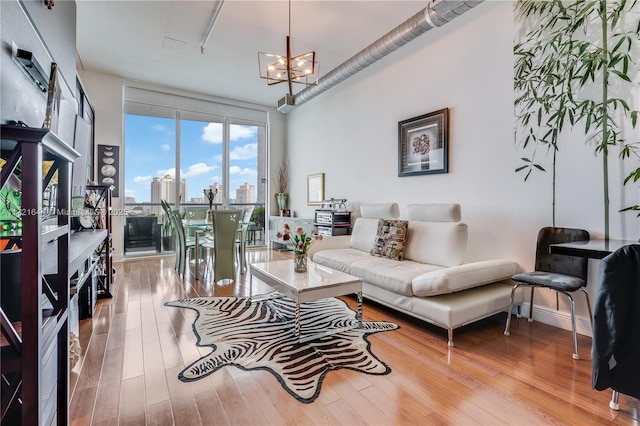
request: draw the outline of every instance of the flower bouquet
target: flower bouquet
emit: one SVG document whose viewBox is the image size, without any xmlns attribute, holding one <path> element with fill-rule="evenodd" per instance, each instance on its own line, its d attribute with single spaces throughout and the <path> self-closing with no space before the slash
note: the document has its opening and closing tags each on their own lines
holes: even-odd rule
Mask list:
<svg viewBox="0 0 640 426">
<path fill-rule="evenodd" d="M 277 238 L 282 240 L 291 248 L 294 253 L 294 268 L 295 272 L 306 272 L 307 266 L 307 253 L 310 247 L 317 241 L 322 239 L 322 235 L 318 234 L 315 227 L 307 234 L 301 225 L 297 227 L 293 234 L 288 224 L 285 224 L 283 231 L 277 233 Z"/>
</svg>

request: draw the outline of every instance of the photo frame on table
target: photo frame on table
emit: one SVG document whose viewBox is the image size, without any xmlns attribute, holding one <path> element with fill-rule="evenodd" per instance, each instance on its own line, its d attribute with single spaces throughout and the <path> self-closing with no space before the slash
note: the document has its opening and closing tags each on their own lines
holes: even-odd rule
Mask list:
<svg viewBox="0 0 640 426">
<path fill-rule="evenodd" d="M 398 122 L 398 177 L 429 174 L 448 173 L 448 107 L 435 111 Z"/>
<path fill-rule="evenodd" d="M 98 145 L 98 152 L 96 170 L 97 168 L 98 182 L 99 185 L 113 185 L 112 196 L 114 198 L 119 197 L 119 146 L 105 145 Z"/>
<path fill-rule="evenodd" d="M 324 198 L 324 173 L 318 173 L 316 174 L 311 174 L 307 176 L 307 205 L 321 205 Z"/>
</svg>

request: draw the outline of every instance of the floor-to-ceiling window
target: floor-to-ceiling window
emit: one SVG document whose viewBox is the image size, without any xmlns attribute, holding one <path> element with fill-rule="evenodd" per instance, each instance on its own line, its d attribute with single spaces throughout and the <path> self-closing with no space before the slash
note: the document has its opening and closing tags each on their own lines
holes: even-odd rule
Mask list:
<svg viewBox="0 0 640 426">
<path fill-rule="evenodd" d="M 253 219 L 259 227 L 264 223 L 264 206 L 266 186 L 266 114 L 233 106 L 224 109 L 224 105 L 157 93 L 156 102 L 164 105 L 142 102 L 154 98 L 153 93 L 134 88 L 133 95 L 125 103 L 124 167 L 125 211 L 132 219 L 125 219 L 124 240 L 125 255 L 137 255 L 157 252 L 154 237 L 162 238 L 162 251 L 173 251 L 171 230 L 160 206 L 162 200 L 180 209 L 185 219 L 205 219 L 210 200 L 208 194 L 213 193 L 213 208 L 241 208 L 254 211 Z M 131 227 L 134 222 L 147 225 L 142 231 L 161 234 L 146 238 L 134 234 L 142 232 Z M 137 239 L 146 240 L 148 244 L 139 244 Z M 166 106 L 174 100 L 175 107 Z"/>
</svg>

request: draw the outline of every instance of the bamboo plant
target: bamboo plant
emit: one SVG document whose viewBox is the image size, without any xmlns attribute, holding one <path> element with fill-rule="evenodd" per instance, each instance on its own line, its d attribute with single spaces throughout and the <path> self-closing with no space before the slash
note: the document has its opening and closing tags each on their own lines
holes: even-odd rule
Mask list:
<svg viewBox="0 0 640 426">
<path fill-rule="evenodd" d="M 627 123 L 636 128 L 639 112 L 629 106 L 633 78 L 637 76 L 639 68 L 632 55 L 639 43 L 640 25 L 637 13 L 629 14 L 636 6 L 636 2 L 596 0 L 558 1 L 523 0 L 514 3 L 516 18 L 529 27 L 514 46 L 515 66 L 514 79 L 517 147 L 530 153 L 522 159 L 522 165 L 516 168 L 516 172 L 525 172 L 525 182 L 534 170 L 546 171 L 540 160 L 540 155 L 552 153 L 552 222 L 555 227 L 556 196 L 555 189 L 556 178 L 555 165 L 562 133 L 569 127 L 583 128 L 588 144 L 593 144 L 595 152 L 602 155 L 603 179 L 604 228 L 605 239 L 609 237 L 609 196 L 608 157 L 610 149 L 617 148 L 621 158 L 633 157 L 640 159 L 638 141 L 626 141 L 621 132 Z M 626 177 L 625 183 L 640 181 L 640 166 Z M 623 94 L 625 84 L 629 87 L 625 95 L 614 96 L 612 92 Z M 631 206 L 623 210 L 640 210 L 640 206 Z M 599 94 L 593 97 L 594 87 Z"/>
</svg>

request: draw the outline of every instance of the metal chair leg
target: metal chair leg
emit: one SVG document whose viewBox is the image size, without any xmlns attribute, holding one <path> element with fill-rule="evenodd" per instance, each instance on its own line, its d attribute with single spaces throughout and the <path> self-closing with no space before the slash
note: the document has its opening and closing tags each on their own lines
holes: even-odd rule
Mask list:
<svg viewBox="0 0 640 426">
<path fill-rule="evenodd" d="M 511 295 L 509 308 L 507 314 L 507 319 L 505 328 L 504 333 L 505 336 L 509 336 L 510 334 L 509 330 L 510 326 L 512 311 L 513 307 L 514 295 L 516 290 L 519 286 L 519 284 L 515 283 L 511 291 Z"/>
<path fill-rule="evenodd" d="M 579 360 L 578 348 L 577 339 L 576 325 L 575 306 L 575 302 L 572 296 L 568 293 L 564 293 L 568 298 L 570 302 L 571 314 L 572 327 L 573 345 L 573 359 Z"/>
<path fill-rule="evenodd" d="M 584 293 L 586 300 L 588 310 L 589 314 L 590 324 L 591 322 L 591 327 L 593 330 L 593 316 L 591 308 L 590 299 L 588 294 L 585 288 L 581 288 L 580 290 Z"/>
<path fill-rule="evenodd" d="M 534 292 L 535 287 L 531 286 L 530 297 L 529 315 L 528 322 L 533 322 L 532 314 L 533 310 Z"/>
</svg>

